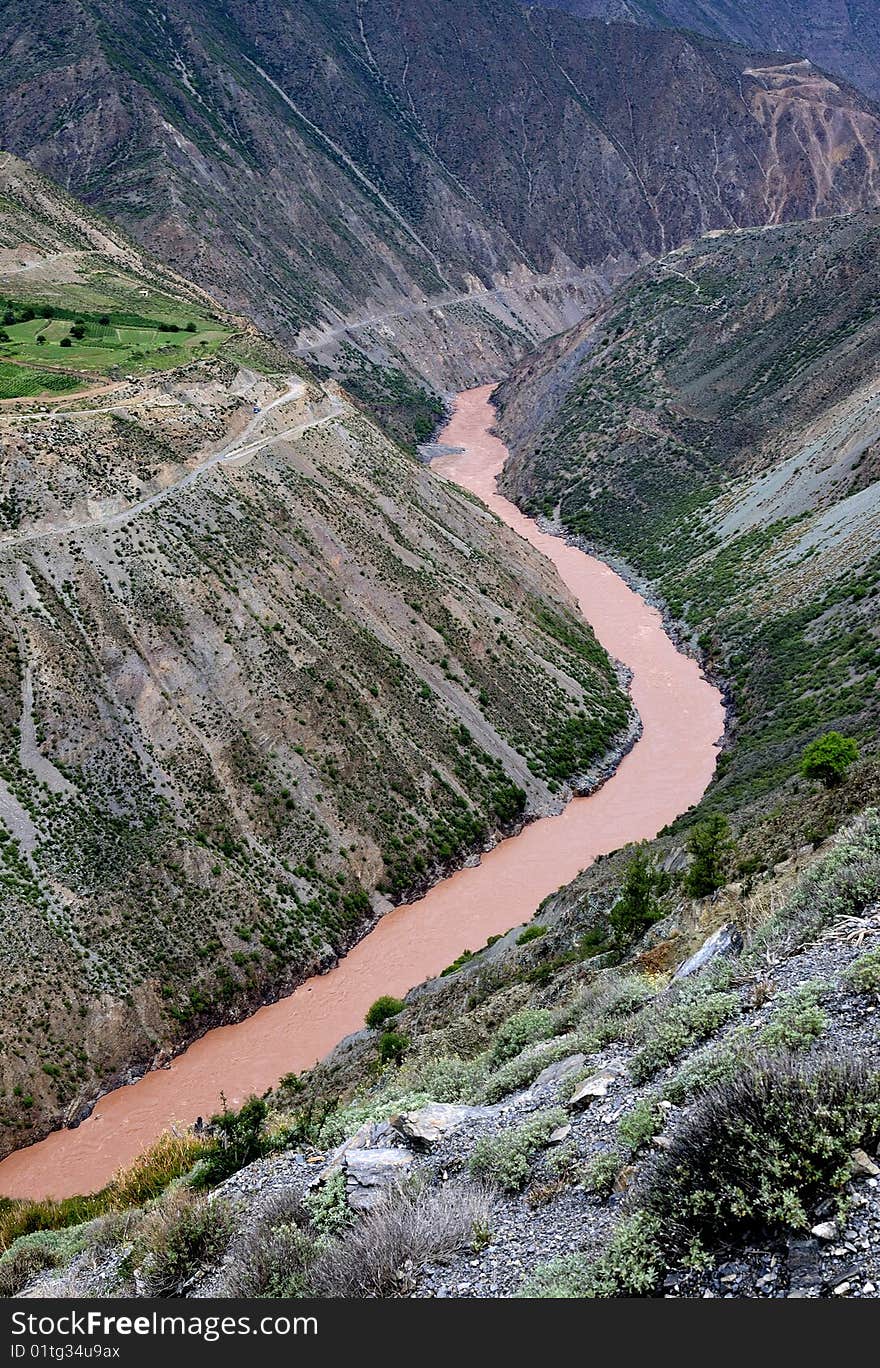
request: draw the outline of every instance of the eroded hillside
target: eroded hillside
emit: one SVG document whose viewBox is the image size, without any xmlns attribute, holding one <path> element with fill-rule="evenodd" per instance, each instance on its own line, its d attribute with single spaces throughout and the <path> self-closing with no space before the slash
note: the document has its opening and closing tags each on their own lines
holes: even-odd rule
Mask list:
<svg viewBox="0 0 880 1368">
<path fill-rule="evenodd" d="M 733 747 L 722 758 L 713 798 L 735 808 L 770 791 L 794 774 L 802 748 L 817 732 L 834 727 L 859 737 L 867 752 L 876 747 L 878 642 L 876 605 L 880 570 L 880 486 L 877 479 L 877 369 L 880 322 L 875 267 L 880 231 L 876 216 L 861 215 L 824 224 L 712 235 L 648 268 L 586 324 L 522 367 L 500 392 L 501 426 L 515 452 L 504 478 L 523 506 L 557 521 L 559 527 L 624 558 L 656 587 L 674 618 L 684 622 L 717 671 L 731 682 L 734 705 Z"/>
<path fill-rule="evenodd" d="M 738 0 L 538 0 L 542 4 L 584 17 L 617 20 L 648 26 L 673 27 L 692 30 L 717 39 L 728 39 L 761 49 L 776 49 L 804 54 L 821 67 L 842 76 L 876 98 L 880 93 L 880 16 L 871 0 Z"/>
<path fill-rule="evenodd" d="M 154 1059 L 210 1021 L 232 1016 L 327 963 L 381 913 L 531 814 L 559 804 L 566 782 L 589 773 L 625 727 L 630 709 L 613 669 L 547 564 L 475 502 L 439 480 L 380 432 L 336 387 L 320 385 L 255 335 L 215 312 L 212 343 L 180 322 L 211 302 L 150 284 L 152 265 L 127 243 L 125 260 L 107 253 L 67 199 L 47 211 L 51 188 L 12 160 L 4 164 L 6 268 L 0 287 L 10 315 L 3 364 L 43 394 L 7 400 L 0 410 L 2 466 L 0 501 L 0 798 L 4 957 L 2 1145 L 6 1150 L 87 1105 L 101 1086 Z M 27 359 L 31 348 L 56 356 L 50 369 Z M 47 223 L 63 220 L 62 241 L 46 241 Z M 63 366 L 79 347 L 92 369 Z M 133 310 L 139 320 L 140 343 L 128 345 Z"/>
<path fill-rule="evenodd" d="M 8 9 L 2 56 L 11 76 L 0 96 L 0 133 L 6 146 L 66 185 L 233 309 L 303 349 L 378 408 L 412 413 L 400 430 L 416 437 L 425 424 L 423 384 L 459 388 L 497 378 L 533 343 L 574 324 L 639 263 L 710 229 L 819 216 L 877 204 L 878 113 L 870 100 L 802 63 L 673 32 L 650 32 L 492 0 L 468 7 L 466 32 L 454 0 L 227 4 L 180 0 L 169 10 L 96 0 L 50 0 L 33 13 L 16 0 Z"/>
</svg>

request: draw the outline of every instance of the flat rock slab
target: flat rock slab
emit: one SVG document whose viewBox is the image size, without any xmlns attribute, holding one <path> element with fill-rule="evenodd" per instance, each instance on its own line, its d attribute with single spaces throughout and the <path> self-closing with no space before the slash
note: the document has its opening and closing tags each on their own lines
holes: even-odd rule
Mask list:
<svg viewBox="0 0 880 1368">
<path fill-rule="evenodd" d="M 390 1125 L 409 1142 L 424 1147 L 431 1147 L 467 1121 L 483 1119 L 495 1114 L 495 1109 L 452 1104 L 432 1103 L 422 1108 L 395 1116 L 390 1119 Z"/>
<path fill-rule="evenodd" d="M 610 1088 L 616 1079 L 617 1075 L 609 1070 L 603 1070 L 591 1076 L 581 1083 L 569 1099 L 567 1106 L 577 1109 L 584 1108 L 590 1105 L 594 1100 L 606 1097 Z"/>
<path fill-rule="evenodd" d="M 530 1091 L 550 1084 L 562 1081 L 573 1074 L 581 1071 L 586 1063 L 586 1056 L 582 1053 L 576 1053 L 546 1067 L 537 1077 L 532 1084 Z"/>
</svg>

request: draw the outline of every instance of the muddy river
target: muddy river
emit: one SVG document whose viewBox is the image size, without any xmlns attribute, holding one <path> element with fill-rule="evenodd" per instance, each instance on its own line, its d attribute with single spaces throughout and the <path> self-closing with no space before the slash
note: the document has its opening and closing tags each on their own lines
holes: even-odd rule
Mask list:
<svg viewBox="0 0 880 1368">
<path fill-rule="evenodd" d="M 79 1128 L 59 1131 L 0 1162 L 0 1193 L 17 1196 L 62 1196 L 96 1189 L 174 1122 L 186 1123 L 219 1109 L 221 1089 L 231 1106 L 274 1085 L 283 1074 L 310 1067 L 343 1037 L 361 1026 L 366 1008 L 382 993 L 400 994 L 443 969 L 466 948 L 477 949 L 490 937 L 530 918 L 541 900 L 605 852 L 653 835 L 700 798 L 713 773 L 724 722 L 722 699 L 692 660 L 679 652 L 665 632 L 659 614 L 602 562 L 545 533 L 496 492 L 495 483 L 507 450 L 491 431 L 490 385 L 459 395 L 455 413 L 438 441 L 464 450 L 435 461 L 437 473 L 477 494 L 509 525 L 552 560 L 605 648 L 632 670 L 632 696 L 643 721 L 643 734 L 609 781 L 593 795 L 573 800 L 561 814 L 534 822 L 484 856 L 479 866 L 462 870 L 433 887 L 422 900 L 392 910 L 335 968 L 238 1024 L 213 1029 L 167 1066 L 104 1096 Z"/>
</svg>

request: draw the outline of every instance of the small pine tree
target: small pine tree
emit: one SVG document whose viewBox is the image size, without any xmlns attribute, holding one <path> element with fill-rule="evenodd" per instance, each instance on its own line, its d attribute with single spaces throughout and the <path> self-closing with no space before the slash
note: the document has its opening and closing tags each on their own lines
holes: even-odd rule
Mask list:
<svg viewBox="0 0 880 1368">
<path fill-rule="evenodd" d="M 634 846 L 633 854 L 626 867 L 623 881 L 618 898 L 609 913 L 609 922 L 616 941 L 620 944 L 630 940 L 663 914 L 658 899 L 669 887 L 669 875 L 657 866 L 644 843 Z"/>
<path fill-rule="evenodd" d="M 800 768 L 803 776 L 808 779 L 819 779 L 827 789 L 834 787 L 844 779 L 849 766 L 858 759 L 858 748 L 854 740 L 835 731 L 831 731 L 807 745 L 802 755 Z"/>
<path fill-rule="evenodd" d="M 691 863 L 684 880 L 685 891 L 691 896 L 697 898 L 706 897 L 724 885 L 735 847 L 728 820 L 722 813 L 712 813 L 692 830 L 688 842 L 688 850 L 691 856 Z"/>
</svg>

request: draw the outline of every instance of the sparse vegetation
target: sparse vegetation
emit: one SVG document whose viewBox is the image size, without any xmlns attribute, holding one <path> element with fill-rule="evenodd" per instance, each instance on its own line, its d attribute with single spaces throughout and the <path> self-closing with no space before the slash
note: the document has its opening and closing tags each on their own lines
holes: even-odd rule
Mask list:
<svg viewBox="0 0 880 1368">
<path fill-rule="evenodd" d="M 183 1188 L 171 1190 L 152 1210 L 147 1212 L 138 1228 L 131 1256 L 131 1261 L 140 1295 L 152 1298 L 178 1297 L 185 1291 L 191 1279 L 223 1254 L 232 1236 L 233 1220 L 231 1208 L 222 1200 L 199 1195 Z"/>
<path fill-rule="evenodd" d="M 518 1126 L 502 1130 L 495 1136 L 478 1140 L 469 1163 L 474 1176 L 510 1192 L 519 1191 L 529 1178 L 531 1159 L 547 1142 L 552 1132 L 566 1122 L 567 1115 L 563 1108 L 551 1108 L 536 1113 Z"/>
<path fill-rule="evenodd" d="M 683 992 L 666 1003 L 648 1009 L 639 1023 L 639 1037 L 645 1041 L 630 1061 L 630 1071 L 635 1083 L 645 1082 L 689 1048 L 716 1032 L 721 1026 L 741 1011 L 739 996 L 734 992 L 714 990 L 700 982 L 693 990 Z"/>
</svg>

